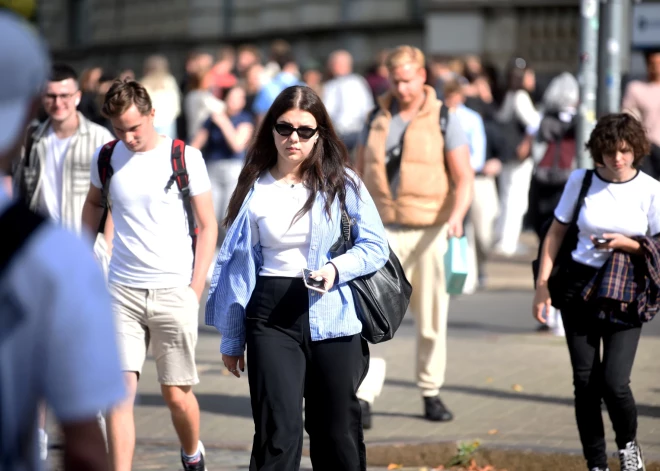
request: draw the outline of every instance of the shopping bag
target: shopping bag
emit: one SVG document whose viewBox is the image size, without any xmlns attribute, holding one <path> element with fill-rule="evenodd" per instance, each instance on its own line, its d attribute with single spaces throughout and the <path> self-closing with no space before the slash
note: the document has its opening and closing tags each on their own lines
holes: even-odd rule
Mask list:
<svg viewBox="0 0 660 471">
<path fill-rule="evenodd" d="M 446 289 L 448 294 L 462 294 L 465 282 L 467 278 L 469 266 L 468 245 L 467 237 L 451 237 L 448 242 L 448 249 L 445 255 L 445 269 Z"/>
</svg>

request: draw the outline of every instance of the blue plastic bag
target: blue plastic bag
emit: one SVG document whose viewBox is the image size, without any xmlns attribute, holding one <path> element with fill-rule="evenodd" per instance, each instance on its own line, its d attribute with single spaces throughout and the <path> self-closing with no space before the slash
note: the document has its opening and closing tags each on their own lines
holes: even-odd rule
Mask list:
<svg viewBox="0 0 660 471">
<path fill-rule="evenodd" d="M 446 290 L 448 294 L 462 294 L 464 286 L 468 273 L 468 242 L 466 237 L 457 238 L 453 237 L 448 240 L 448 249 L 444 257 L 445 267 Z"/>
</svg>

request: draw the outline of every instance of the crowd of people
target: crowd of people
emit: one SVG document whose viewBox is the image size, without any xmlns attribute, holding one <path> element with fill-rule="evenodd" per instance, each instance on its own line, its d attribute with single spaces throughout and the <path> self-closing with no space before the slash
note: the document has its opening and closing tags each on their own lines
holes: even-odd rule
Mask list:
<svg viewBox="0 0 660 471">
<path fill-rule="evenodd" d="M 181 460 L 184 470 L 206 470 L 205 451 L 199 435 L 200 412 L 192 387 L 199 382 L 195 361 L 199 311 L 207 284 L 206 323 L 220 330 L 222 362 L 235 377 L 247 370 L 255 429 L 251 469 L 299 469 L 304 427 L 310 437 L 314 470 L 367 469 L 363 430 L 371 427 L 371 408 L 382 389 L 387 370 L 384 359 L 370 358 L 348 282 L 381 269 L 394 252 L 413 286 L 410 308 L 417 330 L 416 377 L 426 421 L 450 422 L 454 415 L 440 397 L 445 375 L 449 305 L 444 258 L 451 238 L 468 236 L 473 267 L 466 294 L 486 284 L 485 262 L 490 253 L 514 257 L 520 250 L 518 240 L 525 223 L 544 241 L 533 309 L 538 321 L 567 337 L 574 374 L 577 421 L 589 470 L 606 471 L 600 400 L 604 397 L 617 434 L 623 471 L 644 470 L 636 433 L 636 413 L 629 380 L 642 321 L 649 321 L 660 291 L 656 242 L 660 182 L 637 170 L 650 152 L 648 172 L 657 166 L 657 146 L 648 142 L 645 129 L 658 125 L 656 113 L 640 95 L 660 79 L 660 55 L 648 54 L 650 84 L 634 82 L 623 101 L 645 124 L 628 114 L 602 117 L 588 144 L 598 170 L 575 170 L 575 124 L 579 98 L 578 81 L 569 73 L 558 74 L 539 95 L 533 71 L 524 59 L 514 58 L 503 73 L 503 87 L 497 74 L 475 57 L 430 59 L 413 45 L 384 51 L 366 75 L 356 74 L 349 51 L 333 51 L 324 70 L 317 64 L 299 65 L 286 41 L 275 41 L 266 61 L 252 45 L 190 54 L 182 80 L 177 82 L 164 55 L 147 58 L 140 80 L 133 71 L 85 70 L 80 76 L 67 64 L 52 64 L 39 40 L 14 18 L 0 12 L 0 22 L 9 39 L 0 46 L 2 62 L 12 64 L 7 97 L 0 95 L 0 159 L 5 184 L 0 193 L 0 223 L 24 228 L 0 259 L 4 312 L 25 315 L 29 322 L 10 325 L 11 356 L 3 356 L 0 414 L 13 441 L 0 440 L 0 462 L 35 467 L 32 443 L 39 444 L 42 460 L 47 456 L 46 407 L 50 407 L 63 426 L 67 469 L 107 469 L 105 442 L 111 470 L 131 470 L 135 445 L 134 404 L 147 349 L 153 349 L 161 391 L 181 445 Z M 602 307 L 601 269 L 617 281 L 613 262 L 638 271 L 634 255 L 643 255 L 646 285 L 631 275 L 647 299 Z M 576 229 L 577 245 L 559 298 L 549 282 L 567 228 Z M 333 257 L 333 246 L 342 236 L 342 213 L 348 217 L 352 249 Z M 27 360 L 42 366 L 13 384 Z M 300 268 L 308 268 L 319 289 L 310 290 Z M 593 311 L 593 319 L 575 320 L 584 311 Z M 606 346 L 603 360 L 598 356 L 601 338 Z"/>
</svg>

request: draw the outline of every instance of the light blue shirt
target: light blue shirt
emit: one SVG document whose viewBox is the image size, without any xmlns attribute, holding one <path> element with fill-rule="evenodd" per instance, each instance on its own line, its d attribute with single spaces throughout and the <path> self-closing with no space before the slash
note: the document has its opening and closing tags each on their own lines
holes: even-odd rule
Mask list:
<svg viewBox="0 0 660 471">
<path fill-rule="evenodd" d="M 375 272 L 384 266 L 389 257 L 389 248 L 383 224 L 371 196 L 357 176 L 352 174 L 355 181 L 359 183 L 359 196 L 347 183 L 346 207 L 349 217 L 355 221 L 352 227 L 353 248 L 346 253 L 331 260 L 338 270 L 338 278 L 330 291 L 323 295 L 309 290 L 309 319 L 311 339 L 315 341 L 359 334 L 363 328 L 356 313 L 351 290 L 347 282 L 355 278 Z M 261 248 L 259 244 L 252 247 L 249 205 L 254 191 L 254 187 L 248 194 L 235 220 L 229 229 L 217 259 L 207 302 L 205 324 L 214 326 L 222 334 L 221 353 L 238 357 L 244 352 L 246 335 L 245 320 L 246 307 L 251 297 L 262 262 Z M 340 208 L 338 198 L 333 201 L 330 219 L 325 211 L 323 195 L 318 194 L 311 210 L 312 226 L 311 240 L 307 266 L 312 269 L 322 268 L 330 259 L 330 249 L 341 235 Z"/>
<path fill-rule="evenodd" d="M 26 467 L 16 466 L 11 469 L 43 469 L 36 446 L 36 411 L 38 402 L 44 400 L 60 422 L 65 424 L 95 419 L 98 411 L 111 408 L 126 398 L 115 335 L 116 331 L 110 297 L 100 268 L 93 258 L 90 241 L 84 241 L 69 232 L 50 223 L 44 223 L 6 267 L 0 280 L 0 409 L 3 442 L 0 442 L 0 457 L 8 448 L 18 452 L 19 461 L 24 460 Z M 0 185 L 0 216 L 12 202 Z M 22 435 L 33 426 L 33 433 Z M 25 448 L 26 443 L 35 445 Z M 5 177 L 0 172 L 0 181 Z"/>
<path fill-rule="evenodd" d="M 252 111 L 257 115 L 265 115 L 277 97 L 282 91 L 291 86 L 300 85 L 306 85 L 293 74 L 286 72 L 282 72 L 277 75 L 267 84 L 261 89 L 257 95 L 253 104 Z"/>
<path fill-rule="evenodd" d="M 475 172 L 480 172 L 483 168 L 486 158 L 486 135 L 483 120 L 480 114 L 462 104 L 455 108 L 454 114 L 457 118 L 468 139 L 470 155 L 470 160 L 471 166 Z"/>
</svg>

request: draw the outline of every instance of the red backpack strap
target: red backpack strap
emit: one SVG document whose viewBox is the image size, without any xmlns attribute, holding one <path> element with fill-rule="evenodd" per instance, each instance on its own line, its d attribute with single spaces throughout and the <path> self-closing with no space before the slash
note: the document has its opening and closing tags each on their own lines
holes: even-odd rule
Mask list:
<svg viewBox="0 0 660 471">
<path fill-rule="evenodd" d="M 169 190 L 175 181 L 182 196 L 182 199 L 188 222 L 189 234 L 192 240 L 193 254 L 195 253 L 197 239 L 198 229 L 196 225 L 191 200 L 189 184 L 189 176 L 186 168 L 185 153 L 185 144 L 182 140 L 174 139 L 172 144 L 171 157 L 171 162 L 173 173 L 166 187 L 166 191 L 170 191 Z"/>
<path fill-rule="evenodd" d="M 113 140 L 103 145 L 99 153 L 97 167 L 102 186 L 101 191 L 102 192 L 101 205 L 104 209 L 103 215 L 100 222 L 98 230 L 99 234 L 105 232 L 105 226 L 108 214 L 109 206 L 108 201 L 110 180 L 113 174 L 113 170 L 111 164 L 111 159 L 114 149 L 119 141 L 117 140 Z"/>
</svg>

